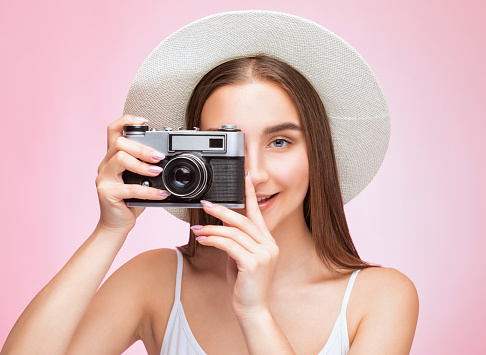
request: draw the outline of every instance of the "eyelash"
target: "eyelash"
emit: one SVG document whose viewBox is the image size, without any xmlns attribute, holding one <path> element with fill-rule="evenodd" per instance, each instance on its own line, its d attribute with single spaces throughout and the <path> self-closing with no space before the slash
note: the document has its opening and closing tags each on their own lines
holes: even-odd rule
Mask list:
<svg viewBox="0 0 486 355">
<path fill-rule="evenodd" d="M 274 139 L 269 145 L 269 146 L 273 146 L 271 145 L 273 144 L 277 141 L 281 141 L 286 143 L 285 145 L 278 147 L 274 147 L 277 148 L 283 148 L 289 144 L 293 144 L 291 142 L 285 139 L 281 138 L 276 138 L 278 139 Z"/>
</svg>

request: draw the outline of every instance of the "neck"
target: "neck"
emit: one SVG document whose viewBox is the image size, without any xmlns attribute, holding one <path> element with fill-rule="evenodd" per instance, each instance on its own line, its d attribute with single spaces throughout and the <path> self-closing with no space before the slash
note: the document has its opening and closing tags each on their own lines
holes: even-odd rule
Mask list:
<svg viewBox="0 0 486 355">
<path fill-rule="evenodd" d="M 328 268 L 325 268 L 317 254 L 310 230 L 308 228 L 303 215 L 297 215 L 293 218 L 287 219 L 286 221 L 270 231 L 279 248 L 279 255 L 276 267 L 274 273 L 273 282 L 283 287 L 285 284 L 294 286 L 300 284 L 312 283 L 314 280 L 322 278 L 323 274 Z M 198 247 L 197 255 L 194 266 L 212 270 L 223 277 L 226 277 L 227 256 L 227 252 L 211 247 L 203 247 Z"/>
<path fill-rule="evenodd" d="M 322 275 L 323 265 L 317 254 L 311 232 L 306 223 L 303 215 L 288 220 L 270 232 L 276 241 L 279 248 L 279 256 L 275 270 L 273 279 L 275 283 L 290 283 L 294 285 L 298 283 L 307 283 Z"/>
</svg>

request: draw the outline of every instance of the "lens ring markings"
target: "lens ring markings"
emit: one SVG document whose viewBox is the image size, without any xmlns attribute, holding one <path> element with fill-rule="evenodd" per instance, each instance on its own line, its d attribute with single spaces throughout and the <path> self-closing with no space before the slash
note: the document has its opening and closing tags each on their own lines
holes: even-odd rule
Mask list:
<svg viewBox="0 0 486 355">
<path fill-rule="evenodd" d="M 210 172 L 208 170 L 209 166 L 205 163 L 203 159 L 196 155 L 189 153 L 183 153 L 173 157 L 165 166 L 162 178 L 166 188 L 172 195 L 184 198 L 194 198 L 203 193 L 208 187 L 209 176 Z"/>
</svg>

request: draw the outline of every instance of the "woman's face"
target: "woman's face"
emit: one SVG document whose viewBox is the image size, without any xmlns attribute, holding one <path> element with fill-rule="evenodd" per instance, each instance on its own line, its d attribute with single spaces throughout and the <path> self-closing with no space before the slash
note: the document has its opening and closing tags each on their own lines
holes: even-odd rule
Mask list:
<svg viewBox="0 0 486 355">
<path fill-rule="evenodd" d="M 216 130 L 223 124 L 234 124 L 245 133 L 245 167 L 250 173 L 259 202 L 259 206 L 267 226 L 271 231 L 278 227 L 290 226 L 303 218 L 303 202 L 309 186 L 309 166 L 305 139 L 302 131 L 298 114 L 293 102 L 285 91 L 273 82 L 255 82 L 247 84 L 223 86 L 215 90 L 206 101 L 202 110 L 200 126 L 201 130 Z"/>
</svg>

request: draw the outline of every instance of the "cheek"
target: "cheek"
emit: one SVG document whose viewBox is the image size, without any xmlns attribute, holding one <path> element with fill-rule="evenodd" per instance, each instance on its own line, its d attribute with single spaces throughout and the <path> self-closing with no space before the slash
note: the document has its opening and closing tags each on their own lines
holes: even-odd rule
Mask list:
<svg viewBox="0 0 486 355">
<path fill-rule="evenodd" d="M 280 163 L 278 167 L 274 167 L 274 171 L 273 174 L 278 181 L 284 186 L 290 189 L 297 190 L 299 191 L 293 191 L 297 194 L 305 196 L 306 195 L 309 183 L 309 166 L 306 152 L 295 152 L 295 154 L 286 156 Z"/>
<path fill-rule="evenodd" d="M 302 193 L 304 197 L 307 192 L 309 183 L 309 166 L 306 154 L 305 157 L 301 157 L 294 162 L 294 168 L 292 172 L 293 174 L 290 176 L 294 185 L 298 185 L 299 189 Z"/>
</svg>

